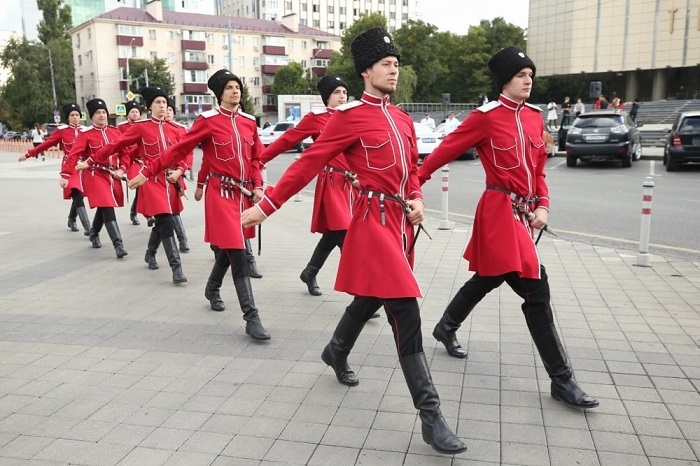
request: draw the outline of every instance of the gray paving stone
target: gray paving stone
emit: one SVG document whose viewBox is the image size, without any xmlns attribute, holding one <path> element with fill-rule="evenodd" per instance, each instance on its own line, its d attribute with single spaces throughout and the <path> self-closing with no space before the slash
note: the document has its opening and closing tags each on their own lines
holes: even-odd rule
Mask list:
<svg viewBox="0 0 700 466">
<path fill-rule="evenodd" d="M 168 461 L 173 452 L 168 450 L 162 450 L 150 448 L 138 447 L 129 452 L 127 456 L 118 463 L 119 466 L 139 466 L 148 464 L 149 465 L 161 465 L 168 464 Z"/>
<path fill-rule="evenodd" d="M 603 432 L 593 430 L 592 435 L 595 447 L 599 451 L 604 451 L 637 455 L 643 455 L 644 453 L 640 441 L 636 435 L 612 432 Z"/>
<path fill-rule="evenodd" d="M 550 464 L 549 456 L 545 445 L 504 442 L 502 445 L 502 462 L 507 464 L 520 465 L 546 465 Z"/>
<path fill-rule="evenodd" d="M 647 456 L 671 459 L 696 461 L 697 457 L 688 443 L 685 439 L 676 439 L 664 437 L 639 435 L 639 438 Z"/>
<path fill-rule="evenodd" d="M 345 465 L 354 465 L 358 459 L 359 453 L 358 449 L 326 445 L 319 445 L 314 452 L 312 456 L 307 464 L 312 465 L 319 465 L 319 466 L 332 464 L 340 466 Z M 374 458 L 370 453 L 367 459 Z"/>
</svg>

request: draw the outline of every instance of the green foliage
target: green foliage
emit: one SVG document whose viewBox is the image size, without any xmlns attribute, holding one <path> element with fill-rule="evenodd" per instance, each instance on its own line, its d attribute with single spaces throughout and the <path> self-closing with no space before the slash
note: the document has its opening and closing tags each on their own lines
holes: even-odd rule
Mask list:
<svg viewBox="0 0 700 466">
<path fill-rule="evenodd" d="M 52 122 L 54 109 L 49 49 L 53 63 L 57 105 L 59 108 L 67 103 L 75 102 L 75 75 L 70 35 L 71 19 L 70 7 L 62 0 L 37 0 L 38 7 L 42 10 L 43 18 L 38 27 L 40 42 L 30 42 L 25 39 L 12 38 L 0 55 L 0 64 L 9 71 L 8 80 L 0 92 L 0 120 L 16 131 L 32 127 L 35 122 Z"/>
<path fill-rule="evenodd" d="M 129 73 L 133 81 L 130 87 L 133 93 L 138 93 L 140 89 L 146 86 L 145 72 L 147 69 L 148 83 L 149 86 L 159 87 L 163 89 L 171 96 L 174 91 L 174 86 L 171 80 L 170 73 L 166 60 L 157 58 L 152 61 L 141 59 L 132 59 L 129 59 Z"/>
<path fill-rule="evenodd" d="M 440 56 L 435 53 L 437 27 L 420 21 L 410 20 L 394 34 L 395 42 L 401 53 L 401 59 L 402 65 L 410 65 L 413 69 L 417 78 L 417 86 L 412 99 L 417 102 L 431 102 L 440 100 L 442 92 L 441 87 L 437 81 L 442 74 L 447 70 L 447 61 L 442 61 Z"/>
<path fill-rule="evenodd" d="M 418 79 L 416 74 L 412 66 L 408 65 L 400 68 L 399 78 L 398 82 L 397 89 L 391 97 L 392 103 L 396 104 L 410 102 L 414 101 L 413 96 L 416 90 Z"/>
<path fill-rule="evenodd" d="M 247 85 L 244 84 L 241 95 L 241 101 L 242 107 L 244 112 L 255 116 L 256 110 L 254 102 Z"/>
<path fill-rule="evenodd" d="M 488 55 L 491 56 L 503 48 L 514 45 L 520 47 L 525 50 L 526 46 L 525 32 L 522 28 L 507 22 L 502 17 L 498 17 L 490 21 L 482 20 L 478 26 L 485 32 L 487 41 L 489 45 Z"/>
<path fill-rule="evenodd" d="M 290 62 L 287 66 L 282 66 L 276 71 L 272 88 L 272 92 L 277 95 L 296 95 L 309 93 L 309 80 L 304 75 L 304 71 L 301 64 L 297 62 Z"/>
</svg>

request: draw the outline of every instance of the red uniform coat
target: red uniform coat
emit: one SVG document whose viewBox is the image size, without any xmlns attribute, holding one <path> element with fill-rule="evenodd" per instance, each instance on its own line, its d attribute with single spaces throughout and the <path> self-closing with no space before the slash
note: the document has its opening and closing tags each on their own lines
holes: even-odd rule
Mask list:
<svg viewBox="0 0 700 466">
<path fill-rule="evenodd" d="M 361 184 L 361 190 L 353 205 L 353 214 L 344 244 L 335 285 L 335 290 L 359 296 L 371 296 L 385 299 L 422 296 L 412 269 L 413 257 L 408 251 L 414 239 L 414 229 L 408 221 L 400 204 L 388 199 L 380 200 L 381 196 L 399 194 L 406 199 L 422 199 L 417 173 L 418 156 L 414 126 L 409 115 L 390 104 L 388 98 L 383 99 L 364 93 L 361 99 L 338 107 L 315 144 L 290 166 L 274 188 L 268 187 L 265 198 L 257 205 L 266 216 L 271 214 L 290 197 L 304 187 L 323 166 L 340 153 L 344 153 L 350 169 L 357 174 Z"/>
<path fill-rule="evenodd" d="M 31 157 L 36 157 L 41 153 L 50 148 L 55 146 L 59 146 L 63 153 L 60 175 L 63 179 L 68 179 L 68 185 L 63 191 L 63 199 L 71 199 L 71 193 L 72 189 L 77 189 L 85 195 L 81 173 L 75 173 L 72 177 L 64 173 L 64 166 L 68 158 L 68 156 L 80 131 L 84 128 L 82 125 L 60 125 L 54 131 L 44 142 L 28 150 L 27 155 Z"/>
<path fill-rule="evenodd" d="M 128 130 L 119 139 L 108 144 L 87 160 L 88 165 L 101 164 L 106 164 L 109 156 L 114 153 L 123 152 L 129 166 L 135 164 L 140 168 L 139 162 L 143 163 L 157 158 L 169 147 L 178 141 L 181 134 L 174 124 L 165 120 L 159 120 L 153 117 L 147 120 L 140 120 L 128 126 Z M 147 217 L 163 214 L 171 214 L 181 212 L 183 207 L 179 196 L 173 196 L 171 191 L 176 192 L 175 186 L 167 181 L 165 170 L 150 177 L 146 183 L 139 188 L 139 194 L 136 207 L 137 211 Z M 136 150 L 132 150 L 135 145 Z"/>
<path fill-rule="evenodd" d="M 142 162 L 138 154 L 139 150 L 137 145 L 133 144 L 127 148 L 123 148 L 123 153 L 128 159 L 132 161 L 131 165 L 127 168 L 126 179 L 132 179 L 139 173 Z M 117 127 L 123 135 L 136 123 L 128 119 L 117 126 Z"/>
<path fill-rule="evenodd" d="M 314 196 L 314 205 L 311 224 L 311 233 L 326 233 L 330 231 L 347 230 L 352 217 L 352 203 L 357 194 L 357 189 L 353 188 L 351 181 L 344 174 L 350 171 L 346 157 L 341 153 L 329 162 L 318 175 Z M 313 110 L 305 115 L 295 127 L 284 132 L 282 136 L 265 149 L 261 155 L 261 164 L 266 164 L 278 155 L 292 148 L 310 136 L 316 141 L 335 109 Z M 303 152 L 302 157 L 306 156 L 307 152 Z"/>
<path fill-rule="evenodd" d="M 253 116 L 240 112 L 233 112 L 222 107 L 202 113 L 192 126 L 190 131 L 176 144 L 168 149 L 162 156 L 147 162 L 140 173 L 147 178 L 185 159 L 200 143 L 203 151 L 202 165 L 198 175 L 198 186 L 202 187 L 207 184 L 205 199 L 205 241 L 222 249 L 244 249 L 244 239 L 256 236 L 254 228 L 243 228 L 240 219 L 242 211 L 252 205 L 249 199 L 241 194 L 240 185 L 250 191 L 255 188 L 261 188 L 263 184 L 259 163 L 259 155 L 263 146 L 258 137 L 256 124 Z"/>
<path fill-rule="evenodd" d="M 88 200 L 91 208 L 102 207 L 120 207 L 124 205 L 124 192 L 121 180 L 114 179 L 109 170 L 114 171 L 118 169 L 126 172 L 129 162 L 122 154 L 112 154 L 106 159 L 104 164 L 97 164 L 83 175 L 83 180 L 89 195 Z M 82 130 L 76 140 L 69 156 L 64 165 L 65 172 L 70 176 L 74 174 L 77 161 L 86 160 L 97 152 L 102 147 L 120 138 L 121 134 L 117 127 L 109 126 L 99 128 L 95 126 L 90 126 Z"/>
<path fill-rule="evenodd" d="M 425 160 L 418 173 L 422 182 L 430 178 L 430 174 L 471 147 L 475 147 L 486 174 L 486 185 L 501 187 L 527 200 L 537 200 L 528 206 L 533 210 L 537 207 L 549 208 L 548 188 L 545 179 L 546 147 L 542 138 L 543 128 L 541 109 L 527 104 L 519 104 L 501 95 L 499 101 L 491 102 L 473 111 Z M 469 262 L 469 269 L 485 276 L 496 276 L 515 271 L 523 278 L 540 278 L 540 262 L 529 223 L 521 213 L 514 214 L 510 196 L 506 192 L 486 188 L 478 204 L 471 238 L 464 255 Z"/>
<path fill-rule="evenodd" d="M 173 198 L 172 203 L 174 209 L 173 213 L 178 214 L 185 208 L 180 198 L 184 195 L 184 191 L 188 188 L 185 179 L 185 175 L 186 171 L 191 169 L 193 162 L 194 151 L 191 151 L 185 158 L 185 159 L 179 162 L 177 166 L 171 168 L 176 169 L 178 168 L 182 170 L 183 175 L 177 180 L 180 187 L 180 192 L 176 189 L 170 191 Z M 172 122 L 179 134 L 177 140 L 179 141 L 188 132 L 186 128 L 178 123 Z M 177 210 L 178 205 L 183 207 Z"/>
</svg>

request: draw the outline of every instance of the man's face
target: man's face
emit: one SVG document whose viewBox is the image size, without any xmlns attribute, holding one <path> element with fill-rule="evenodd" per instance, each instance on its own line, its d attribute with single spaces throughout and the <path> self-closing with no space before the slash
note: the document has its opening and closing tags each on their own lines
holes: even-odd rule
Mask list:
<svg viewBox="0 0 700 466">
<path fill-rule="evenodd" d="M 241 90 L 238 82 L 234 80 L 230 80 L 226 85 L 223 91 L 221 98 L 221 105 L 226 108 L 230 110 L 235 110 L 238 106 L 240 102 Z"/>
<path fill-rule="evenodd" d="M 81 114 L 77 111 L 71 111 L 68 116 L 68 123 L 75 126 L 80 124 L 80 120 Z"/>
<path fill-rule="evenodd" d="M 167 108 L 166 115 L 166 120 L 169 121 L 174 121 L 174 115 L 175 115 L 174 111 L 172 107 L 168 106 Z"/>
<path fill-rule="evenodd" d="M 102 109 L 97 109 L 99 110 L 96 110 L 91 119 L 94 126 L 102 127 L 106 125 L 107 123 L 108 118 L 108 114 L 106 110 Z"/>
<path fill-rule="evenodd" d="M 328 99 L 328 108 L 334 108 L 347 102 L 347 89 L 342 86 L 338 86 L 331 94 Z"/>
<path fill-rule="evenodd" d="M 393 56 L 388 56 L 376 62 L 372 67 L 367 69 L 362 73 L 365 83 L 365 88 L 371 95 L 391 95 L 396 91 L 399 73 L 399 62 L 397 58 Z"/>
<path fill-rule="evenodd" d="M 151 110 L 152 116 L 158 119 L 164 119 L 166 115 L 167 109 L 167 99 L 162 96 L 157 96 L 151 104 Z"/>
<path fill-rule="evenodd" d="M 141 116 L 141 115 L 140 111 L 136 108 L 132 108 L 128 113 L 126 118 L 130 121 L 134 122 L 140 120 Z"/>
<path fill-rule="evenodd" d="M 533 72 L 531 68 L 527 67 L 522 69 L 517 73 L 503 86 L 502 93 L 507 97 L 516 102 L 522 102 L 529 98 L 532 88 L 533 79 L 532 78 Z"/>
</svg>

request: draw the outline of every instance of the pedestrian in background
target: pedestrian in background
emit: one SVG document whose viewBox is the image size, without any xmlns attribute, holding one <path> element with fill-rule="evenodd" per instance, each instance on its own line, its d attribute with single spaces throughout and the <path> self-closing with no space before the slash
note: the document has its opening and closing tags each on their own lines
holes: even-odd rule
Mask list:
<svg viewBox="0 0 700 466">
<path fill-rule="evenodd" d="M 551 132 L 555 131 L 556 129 L 558 117 L 557 110 L 557 105 L 555 101 L 551 100 L 547 106 L 548 112 L 546 117 L 547 121 L 548 130 Z"/>
<path fill-rule="evenodd" d="M 456 158 L 467 149 L 475 146 L 486 174 L 486 188 L 480 199 L 474 219 L 473 232 L 464 256 L 474 274 L 456 293 L 433 332 L 433 336 L 444 345 L 449 355 L 459 358 L 467 358 L 467 352 L 457 341 L 456 332 L 475 307 L 488 293 L 506 282 L 523 301 L 521 308 L 529 331 L 551 381 L 551 396 L 570 406 L 581 408 L 595 408 L 599 402 L 586 394 L 576 382 L 554 323 L 547 273 L 540 260 L 533 237 L 534 230 L 546 227 L 550 203 L 544 168 L 548 158 L 542 138 L 543 128 L 540 108 L 525 102 L 530 95 L 536 70 L 534 62 L 519 47 L 511 46 L 500 50 L 489 60 L 488 65 L 500 94 L 499 100 L 477 109 L 425 159 L 418 172 L 421 182 L 428 180 L 433 172 Z"/>
<path fill-rule="evenodd" d="M 379 306 L 383 305 L 392 330 L 401 367 L 415 406 L 419 411 L 423 440 L 441 453 L 454 454 L 465 451 L 467 447 L 450 429 L 440 410 L 440 399 L 432 381 L 426 357 L 423 351 L 420 312 L 417 299 L 421 293 L 412 269 L 413 259 L 414 226 L 423 220 L 423 201 L 416 173 L 418 157 L 414 123 L 406 112 L 391 105 L 390 97 L 396 90 L 399 74 L 400 54 L 388 32 L 379 27 L 361 33 L 352 41 L 351 50 L 356 74 L 363 79 L 365 89 L 360 99 L 340 107 L 329 120 L 321 135 L 299 160 L 292 164 L 273 187 L 268 187 L 263 200 L 242 214 L 243 226 L 256 226 L 281 207 L 284 202 L 301 189 L 328 163 L 340 153 L 344 154 L 352 171 L 357 174 L 361 185 L 359 195 L 353 206 L 353 214 L 344 243 L 334 289 L 354 296 L 321 356 L 322 360 L 333 369 L 340 383 L 352 386 L 358 384 L 358 379 L 348 365 L 347 358 L 364 326 Z"/>
<path fill-rule="evenodd" d="M 638 99 L 634 99 L 632 106 L 629 113 L 630 117 L 633 121 L 636 121 L 636 118 L 640 107 Z"/>
<path fill-rule="evenodd" d="M 130 129 L 132 125 L 141 119 L 142 114 L 141 109 L 137 102 L 130 100 L 123 104 L 126 111 L 126 120 L 116 127 L 124 134 Z M 134 144 L 125 150 L 125 154 L 129 159 L 133 161 L 127 173 L 127 178 L 130 179 L 137 174 L 143 161 L 135 154 L 138 154 L 138 144 Z M 130 210 L 130 220 L 133 225 L 140 225 L 138 218 L 136 209 L 140 190 L 136 189 Z"/>
<path fill-rule="evenodd" d="M 430 114 L 426 112 L 425 114 L 424 112 L 424 118 L 419 122 L 432 130 L 435 130 L 436 126 L 434 119 L 430 116 Z"/>
<path fill-rule="evenodd" d="M 32 139 L 33 147 L 35 148 L 44 142 L 43 132 L 41 129 L 41 125 L 37 122 L 36 122 L 33 129 L 30 132 L 30 136 Z M 45 161 L 45 155 L 41 151 L 42 161 Z"/>
<path fill-rule="evenodd" d="M 585 113 L 585 106 L 583 103 L 581 98 L 577 98 L 577 101 L 573 108 L 574 115 L 577 117 Z"/>
</svg>

